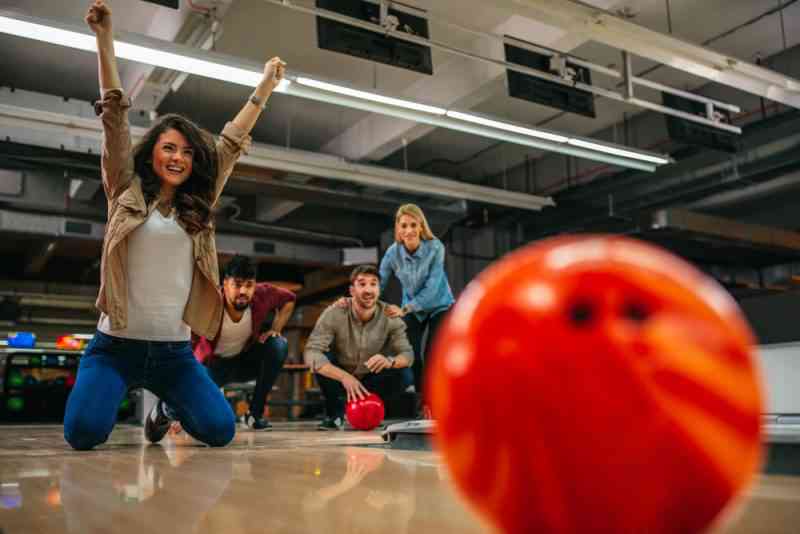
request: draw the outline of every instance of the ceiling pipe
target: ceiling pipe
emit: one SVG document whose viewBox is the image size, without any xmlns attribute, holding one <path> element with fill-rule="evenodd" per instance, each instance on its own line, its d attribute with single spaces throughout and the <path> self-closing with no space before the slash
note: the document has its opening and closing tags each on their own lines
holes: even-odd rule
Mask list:
<svg viewBox="0 0 800 534">
<path fill-rule="evenodd" d="M 353 162 L 340 157 L 262 144 L 252 144 L 248 154 L 239 157 L 239 163 L 263 169 L 281 171 L 378 187 L 415 194 L 427 194 L 438 197 L 473 201 L 527 210 L 539 210 L 547 206 L 555 206 L 551 198 L 478 185 L 424 174 Z M 12 132 L 23 130 L 45 131 L 66 140 L 76 137 L 98 141 L 102 138 L 102 126 L 98 120 L 23 107 L 0 104 L 0 127 Z M 144 135 L 146 128 L 131 126 L 131 133 L 134 141 Z"/>
<path fill-rule="evenodd" d="M 780 178 L 730 191 L 722 192 L 688 204 L 688 209 L 709 209 L 720 208 L 757 199 L 761 197 L 773 195 L 781 192 L 800 188 L 800 171 L 796 171 Z"/>
<path fill-rule="evenodd" d="M 228 221 L 241 226 L 264 231 L 280 236 L 292 238 L 300 238 L 307 239 L 332 245 L 341 245 L 345 244 L 363 247 L 364 243 L 361 239 L 335 234 L 290 228 L 238 219 L 242 211 L 239 205 L 232 202 L 229 206 L 234 212 L 228 217 Z"/>
</svg>

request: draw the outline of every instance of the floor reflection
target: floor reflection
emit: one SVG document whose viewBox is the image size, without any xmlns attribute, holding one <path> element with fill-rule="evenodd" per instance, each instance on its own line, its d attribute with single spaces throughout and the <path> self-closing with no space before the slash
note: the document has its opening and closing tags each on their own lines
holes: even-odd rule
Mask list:
<svg viewBox="0 0 800 534">
<path fill-rule="evenodd" d="M 473 517 L 466 513 L 443 480 L 432 453 L 400 453 L 378 448 L 345 446 L 326 449 L 307 449 L 290 456 L 276 451 L 264 451 L 256 455 L 242 455 L 234 461 L 234 476 L 219 504 L 208 516 L 202 532 L 227 532 L 235 534 L 246 534 L 258 532 L 283 533 L 371 533 L 390 532 L 398 534 L 447 531 L 456 532 L 481 532 Z"/>
<path fill-rule="evenodd" d="M 106 455 L 102 461 L 76 461 L 68 458 L 61 466 L 60 489 L 67 531 L 71 533 L 106 532 L 113 526 L 115 532 L 146 532 L 160 525 L 174 534 L 192 533 L 197 531 L 206 514 L 212 510 L 227 488 L 232 476 L 232 455 L 219 453 L 210 458 L 205 450 L 198 448 L 172 448 L 169 455 L 162 446 L 144 446 L 138 455 Z"/>
<path fill-rule="evenodd" d="M 73 452 L 64 444 L 61 427 L 0 427 L 0 530 L 5 534 L 95 533 L 134 534 L 163 531 L 167 534 L 210 533 L 243 534 L 318 534 L 361 533 L 422 534 L 448 532 L 470 533 L 489 532 L 459 500 L 436 454 L 420 451 L 398 451 L 382 448 L 378 434 L 346 432 L 331 433 L 297 430 L 264 433 L 240 432 L 232 445 L 221 450 L 197 446 L 191 440 L 169 439 L 157 446 L 144 445 L 140 428 L 123 428 L 115 432 L 107 445 L 88 453 Z M 784 474 L 763 474 L 713 534 L 778 534 L 800 532 L 800 477 Z"/>
<path fill-rule="evenodd" d="M 348 447 L 343 451 L 346 461 L 335 458 L 321 464 L 319 483 L 305 495 L 303 502 L 304 513 L 308 530 L 320 532 L 326 529 L 357 534 L 370 532 L 380 523 L 391 523 L 398 534 L 406 534 L 415 509 L 415 502 L 413 495 L 414 471 L 386 459 L 387 451 L 364 448 Z"/>
</svg>

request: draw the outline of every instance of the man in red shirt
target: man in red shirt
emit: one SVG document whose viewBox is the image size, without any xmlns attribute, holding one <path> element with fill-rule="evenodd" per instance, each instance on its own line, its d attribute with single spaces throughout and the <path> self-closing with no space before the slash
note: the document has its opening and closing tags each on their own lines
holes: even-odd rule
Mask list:
<svg viewBox="0 0 800 534">
<path fill-rule="evenodd" d="M 222 289 L 224 304 L 223 318 L 217 336 L 212 340 L 199 336 L 193 336 L 193 349 L 196 358 L 205 365 L 212 380 L 220 387 L 231 382 L 256 380 L 252 401 L 244 423 L 253 430 L 266 430 L 271 428 L 271 424 L 263 416 L 267 396 L 274 384 L 288 355 L 288 343 L 281 333 L 293 311 L 296 298 L 295 293 L 267 283 L 256 283 L 256 267 L 247 257 L 236 255 L 226 264 Z M 168 430 L 172 419 L 169 415 L 170 410 L 159 401 L 147 419 L 145 429 L 148 441 L 159 442 Z M 264 324 L 271 311 L 275 312 L 271 325 L 266 330 Z"/>
</svg>

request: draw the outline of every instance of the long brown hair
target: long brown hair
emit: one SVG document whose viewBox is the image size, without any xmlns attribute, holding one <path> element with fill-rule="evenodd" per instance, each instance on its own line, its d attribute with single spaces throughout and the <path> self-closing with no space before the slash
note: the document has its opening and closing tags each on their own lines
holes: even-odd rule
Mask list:
<svg viewBox="0 0 800 534">
<path fill-rule="evenodd" d="M 212 217 L 211 204 L 215 179 L 218 167 L 216 148 L 212 135 L 181 115 L 169 114 L 162 117 L 155 125 L 150 128 L 133 150 L 134 166 L 136 172 L 141 178 L 144 197 L 148 204 L 160 195 L 161 179 L 155 172 L 152 163 L 152 152 L 161 134 L 173 128 L 184 136 L 193 149 L 192 173 L 187 180 L 178 187 L 175 193 L 174 204 L 177 216 L 191 235 L 209 227 Z"/>
</svg>

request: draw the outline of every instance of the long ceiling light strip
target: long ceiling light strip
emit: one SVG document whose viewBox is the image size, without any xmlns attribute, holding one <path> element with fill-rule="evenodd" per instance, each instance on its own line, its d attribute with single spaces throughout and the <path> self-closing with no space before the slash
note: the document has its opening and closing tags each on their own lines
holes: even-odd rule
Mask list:
<svg viewBox="0 0 800 534">
<path fill-rule="evenodd" d="M 367 100 L 347 96 L 343 94 L 319 90 L 293 82 L 287 89 L 287 94 L 298 97 L 385 115 L 477 136 L 529 147 L 540 150 L 554 152 L 618 166 L 650 172 L 654 171 L 657 166 L 653 163 L 617 156 L 594 150 L 589 150 L 564 143 L 557 143 L 534 137 L 483 125 L 480 120 L 466 121 L 449 117 L 418 112 L 407 108 L 388 106 Z M 485 119 L 476 114 L 476 119 Z"/>
<path fill-rule="evenodd" d="M 256 86 L 263 76 L 262 72 L 246 69 L 169 52 L 120 40 L 114 40 L 116 57 L 150 65 L 252 87 Z M 0 15 L 0 33 L 8 34 L 86 51 L 96 52 L 96 40 L 93 35 L 30 22 Z M 274 90 L 284 93 L 289 80 L 285 81 Z"/>
<path fill-rule="evenodd" d="M 444 115 L 448 112 L 443 108 L 423 104 L 412 101 L 395 98 L 338 85 L 301 76 L 294 79 L 299 84 L 327 91 L 334 92 L 354 97 L 394 106 L 405 108 L 435 115 Z"/>
<path fill-rule="evenodd" d="M 508 131 L 522 135 L 538 138 L 557 143 L 566 143 L 569 139 L 568 137 L 539 130 L 515 125 L 510 123 L 482 117 L 478 115 L 451 110 L 446 113 L 449 117 L 456 119 Z"/>
<path fill-rule="evenodd" d="M 532 128 L 494 119 L 471 113 L 445 109 L 405 100 L 388 97 L 374 93 L 357 90 L 349 87 L 311 79 L 306 77 L 297 77 L 294 81 L 299 84 L 343 95 L 437 115 L 443 115 L 455 119 L 517 134 L 556 143 L 568 144 L 592 151 L 596 151 L 631 159 L 644 161 L 658 165 L 669 163 L 670 159 L 664 156 L 597 143 L 587 139 L 573 138 L 544 130 Z"/>
<path fill-rule="evenodd" d="M 571 145 L 583 148 L 607 153 L 618 156 L 636 159 L 653 163 L 659 165 L 669 163 L 670 160 L 664 157 L 640 153 L 596 142 L 573 138 L 570 138 L 567 142 Z"/>
<path fill-rule="evenodd" d="M 498 120 L 472 113 L 457 111 L 364 91 L 303 76 L 284 78 L 276 91 L 376 112 L 418 121 L 446 128 L 532 147 L 652 172 L 657 165 L 669 163 L 670 159 L 664 156 L 596 142 L 586 138 L 569 137 L 556 133 Z M 171 52 L 130 41 L 149 42 L 147 38 L 128 34 L 129 39 L 114 40 L 117 57 L 159 67 L 252 87 L 256 86 L 262 77 L 262 71 L 229 65 L 223 62 L 192 57 L 197 51 L 182 53 Z M 50 20 L 45 23 L 33 22 L 14 14 L 10 16 L 0 15 L 0 33 L 32 39 L 87 51 L 96 51 L 95 37 L 86 30 L 54 26 Z M 292 80 L 305 87 L 314 89 L 317 93 L 291 89 Z M 163 43 L 162 47 L 181 48 L 173 43 Z M 330 98 L 333 93 L 345 98 Z M 411 112 L 401 114 L 397 108 Z"/>
<path fill-rule="evenodd" d="M 96 51 L 96 41 L 94 36 L 77 32 L 65 30 L 44 25 L 27 22 L 4 16 L 0 16 L 0 32 L 36 40 L 55 43 L 67 47 L 90 51 Z"/>
<path fill-rule="evenodd" d="M 115 41 L 115 50 L 118 57 L 129 60 L 177 71 L 206 77 L 251 87 L 256 87 L 263 77 L 263 71 L 253 71 L 241 68 L 156 50 L 141 46 L 120 41 Z M 277 92 L 284 92 L 289 82 L 285 78 L 275 90 Z"/>
</svg>

